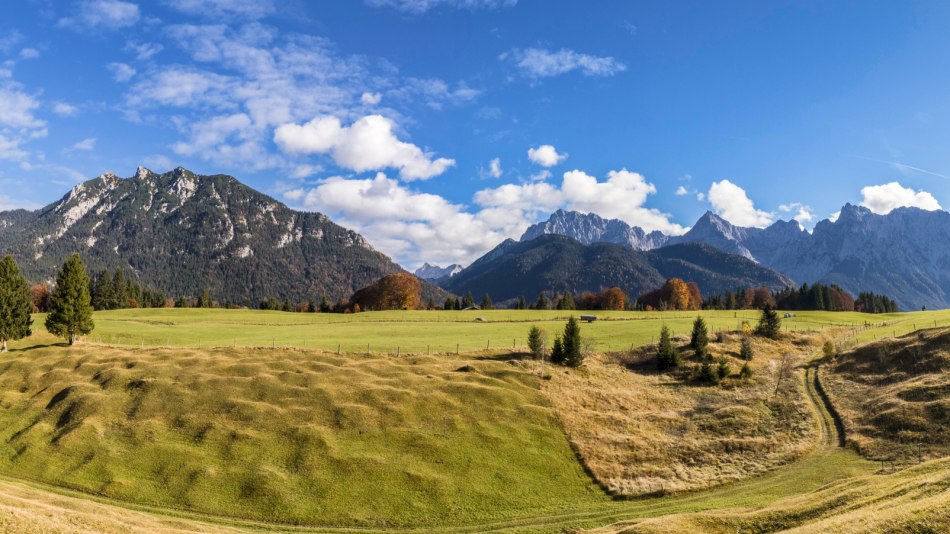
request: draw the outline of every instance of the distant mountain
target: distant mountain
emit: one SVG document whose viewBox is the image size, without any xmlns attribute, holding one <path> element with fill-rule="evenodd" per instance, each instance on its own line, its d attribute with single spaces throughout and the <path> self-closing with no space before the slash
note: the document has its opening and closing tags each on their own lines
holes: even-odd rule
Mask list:
<svg viewBox="0 0 950 534">
<path fill-rule="evenodd" d="M 658 245 L 671 245 L 687 243 L 705 243 L 721 250 L 753 260 L 794 280 L 796 284 L 820 282 L 836 284 L 854 294 L 869 291 L 892 296 L 904 310 L 927 308 L 950 308 L 950 213 L 909 208 L 898 208 L 886 215 L 878 215 L 863 207 L 845 204 L 837 221 L 823 220 L 810 234 L 797 221 L 778 221 L 765 228 L 749 228 L 736 226 L 711 212 L 706 212 L 686 234 L 679 236 L 655 236 L 656 232 L 647 234 L 635 227 L 622 235 L 647 235 L 648 243 L 622 237 L 606 229 L 624 227 L 591 214 L 558 211 L 547 221 L 530 227 L 521 240 L 543 234 L 558 234 L 574 237 L 585 243 L 606 242 L 626 244 L 636 250 L 649 250 Z"/>
<path fill-rule="evenodd" d="M 444 288 L 457 294 L 471 293 L 478 296 L 489 293 L 496 302 L 504 302 L 523 295 L 531 299 L 542 291 L 559 291 L 567 289 L 576 294 L 585 291 L 598 291 L 603 288 L 617 286 L 634 296 L 659 287 L 669 278 L 677 277 L 696 282 L 704 294 L 715 294 L 739 287 L 765 286 L 777 289 L 792 285 L 787 278 L 752 261 L 703 244 L 684 244 L 647 251 L 635 251 L 628 246 L 611 243 L 597 243 L 585 245 L 571 238 L 550 234 L 522 242 L 506 241 L 455 276 L 441 282 Z"/>
<path fill-rule="evenodd" d="M 76 186 L 61 200 L 34 212 L 19 210 L 0 213 L 0 253 L 13 253 L 27 277 L 34 281 L 51 279 L 69 254 L 79 251 L 90 270 L 125 268 L 141 282 L 174 296 L 198 295 L 205 289 L 217 298 L 253 305 L 268 296 L 300 300 L 319 297 L 344 298 L 382 276 L 403 270 L 386 256 L 372 249 L 362 236 L 337 225 L 321 214 L 299 212 L 238 182 L 235 178 L 223 175 L 201 176 L 181 168 L 160 175 L 140 167 L 132 178 L 123 179 L 109 173 Z"/>
<path fill-rule="evenodd" d="M 657 230 L 648 234 L 638 227 L 633 227 L 618 219 L 604 219 L 593 213 L 582 213 L 574 211 L 556 210 L 547 221 L 532 225 L 523 234 L 519 241 L 528 241 L 547 234 L 564 235 L 586 245 L 601 242 L 615 243 L 629 246 L 635 250 L 651 250 L 664 245 L 669 238 Z"/>
<path fill-rule="evenodd" d="M 464 268 L 460 265 L 456 264 L 449 265 L 448 267 L 441 267 L 424 263 L 422 267 L 418 268 L 414 273 L 420 279 L 432 281 L 436 281 L 453 276 L 459 273 Z"/>
</svg>

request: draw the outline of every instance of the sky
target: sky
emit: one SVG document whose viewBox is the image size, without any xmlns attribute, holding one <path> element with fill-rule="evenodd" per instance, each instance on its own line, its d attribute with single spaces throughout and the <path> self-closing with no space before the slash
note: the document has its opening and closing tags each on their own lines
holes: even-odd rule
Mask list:
<svg viewBox="0 0 950 534">
<path fill-rule="evenodd" d="M 35 209 L 56 201 L 75 185 L 108 171 L 130 178 L 140 164 L 158 173 L 181 166 L 202 174 L 226 173 L 294 208 L 325 213 L 404 265 L 467 263 L 560 208 L 594 213 L 670 234 L 682 234 L 708 209 L 737 225 L 763 227 L 779 219 L 796 219 L 806 228 L 835 215 L 847 201 L 883 214 L 901 205 L 941 210 L 950 200 L 950 3 L 901 1 L 677 2 L 514 0 L 74 0 L 27 0 L 6 5 L 0 23 L 0 209 Z"/>
</svg>

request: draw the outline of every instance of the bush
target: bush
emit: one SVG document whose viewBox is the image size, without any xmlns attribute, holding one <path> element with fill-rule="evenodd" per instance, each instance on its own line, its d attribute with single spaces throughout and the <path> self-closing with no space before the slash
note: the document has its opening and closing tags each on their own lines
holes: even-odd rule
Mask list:
<svg viewBox="0 0 950 534">
<path fill-rule="evenodd" d="M 748 363 L 744 363 L 740 371 L 740 378 L 745 379 L 743 380 L 749 379 L 754 375 Z"/>
<path fill-rule="evenodd" d="M 834 356 L 836 354 L 836 350 L 834 345 L 832 341 L 828 340 L 823 345 L 823 352 L 824 356 L 829 358 Z"/>
</svg>

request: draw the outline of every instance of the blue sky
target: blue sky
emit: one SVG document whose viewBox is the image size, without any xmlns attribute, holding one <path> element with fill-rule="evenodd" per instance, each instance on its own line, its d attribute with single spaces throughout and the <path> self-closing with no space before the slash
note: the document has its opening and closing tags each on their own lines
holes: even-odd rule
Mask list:
<svg viewBox="0 0 950 534">
<path fill-rule="evenodd" d="M 667 233 L 681 233 L 708 209 L 737 224 L 761 226 L 796 216 L 806 228 L 838 211 L 845 202 L 861 203 L 882 214 L 902 204 L 934 209 L 950 205 L 950 31 L 950 4 L 943 2 L 679 2 L 495 0 L 207 1 L 34 0 L 6 6 L 0 25 L 0 209 L 40 207 L 59 198 L 74 184 L 107 171 L 130 177 L 139 164 L 160 172 L 180 165 L 200 173 L 228 173 L 294 207 L 327 213 L 403 264 L 468 262 L 558 208 L 589 211 Z"/>
</svg>

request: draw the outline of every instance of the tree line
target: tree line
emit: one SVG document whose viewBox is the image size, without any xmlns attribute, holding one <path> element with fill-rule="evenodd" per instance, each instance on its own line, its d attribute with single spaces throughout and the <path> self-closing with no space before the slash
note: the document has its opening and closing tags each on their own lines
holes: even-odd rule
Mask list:
<svg viewBox="0 0 950 534">
<path fill-rule="evenodd" d="M 868 313 L 894 313 L 899 311 L 896 301 L 889 297 L 869 292 L 861 292 L 856 300 L 849 292 L 836 285 L 816 283 L 812 285 L 804 284 L 798 288 L 787 288 L 774 292 L 765 287 L 740 289 L 711 297 L 703 301 L 702 309 L 720 310 L 763 309 L 766 305 L 785 310 L 836 311 L 854 311 Z"/>
</svg>

